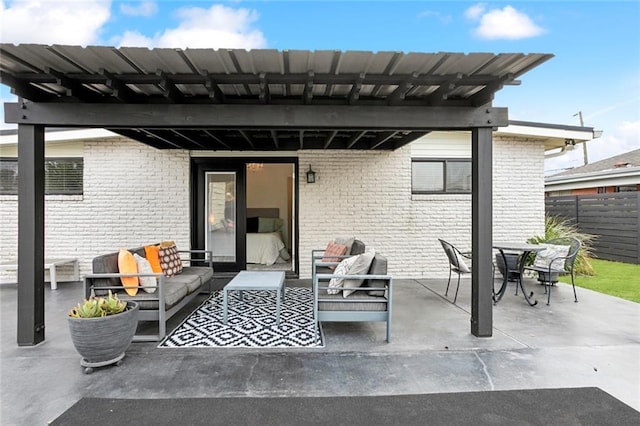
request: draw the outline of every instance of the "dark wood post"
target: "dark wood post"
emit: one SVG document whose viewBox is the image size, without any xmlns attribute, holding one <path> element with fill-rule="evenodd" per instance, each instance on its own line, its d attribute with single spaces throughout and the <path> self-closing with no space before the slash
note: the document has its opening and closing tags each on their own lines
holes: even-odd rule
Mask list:
<svg viewBox="0 0 640 426">
<path fill-rule="evenodd" d="M 19 124 L 18 129 L 18 298 L 17 341 L 19 346 L 33 346 L 45 340 L 44 326 L 44 192 L 45 184 L 44 161 L 44 126 Z"/>
<path fill-rule="evenodd" d="M 472 281 L 471 316 L 471 334 L 480 337 L 492 337 L 492 316 L 493 312 L 492 295 L 493 284 L 492 279 L 492 128 L 473 128 L 472 133 Z"/>
</svg>

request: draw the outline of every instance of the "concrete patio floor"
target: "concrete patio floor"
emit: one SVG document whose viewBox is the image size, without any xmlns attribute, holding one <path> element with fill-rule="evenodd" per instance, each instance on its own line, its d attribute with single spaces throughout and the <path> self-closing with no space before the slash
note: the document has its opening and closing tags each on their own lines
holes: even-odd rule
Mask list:
<svg viewBox="0 0 640 426">
<path fill-rule="evenodd" d="M 30 425 L 45 424 L 58 416 L 82 397 L 131 398 L 170 398 L 232 396 L 315 396 L 374 395 L 596 386 L 640 411 L 640 304 L 577 288 L 579 303 L 574 303 L 571 287 L 561 283 L 554 289 L 550 306 L 546 305 L 542 287 L 530 280 L 527 286 L 535 292 L 540 304 L 531 308 L 510 287 L 501 302 L 494 307 L 494 332 L 491 338 L 478 338 L 470 335 L 470 280 L 463 280 L 456 305 L 443 297 L 446 280 L 420 280 L 400 279 L 394 281 L 394 294 L 392 343 L 384 342 L 385 328 L 384 323 L 327 323 L 323 325 L 326 347 L 318 349 L 259 350 L 255 349 L 158 349 L 156 343 L 133 343 L 121 366 L 97 369 L 92 375 L 84 375 L 67 329 L 66 312 L 82 298 L 81 283 L 61 283 L 55 292 L 46 287 L 46 341 L 34 347 L 20 347 L 16 345 L 17 285 L 0 285 L 0 372 L 1 398 L 0 425 Z M 170 326 L 176 326 L 200 301 L 183 310 Z M 308 285 L 308 281 L 288 281 L 286 285 Z"/>
</svg>

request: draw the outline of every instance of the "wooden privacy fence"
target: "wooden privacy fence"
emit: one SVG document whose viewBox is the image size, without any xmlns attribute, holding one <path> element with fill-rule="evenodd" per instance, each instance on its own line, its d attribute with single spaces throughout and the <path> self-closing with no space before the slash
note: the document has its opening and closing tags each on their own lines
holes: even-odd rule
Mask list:
<svg viewBox="0 0 640 426">
<path fill-rule="evenodd" d="M 597 236 L 593 244 L 593 252 L 598 258 L 629 263 L 640 264 L 640 192 L 624 192 L 620 193 L 548 197 L 545 201 L 546 214 L 564 218 L 576 224 L 581 231 Z"/>
</svg>

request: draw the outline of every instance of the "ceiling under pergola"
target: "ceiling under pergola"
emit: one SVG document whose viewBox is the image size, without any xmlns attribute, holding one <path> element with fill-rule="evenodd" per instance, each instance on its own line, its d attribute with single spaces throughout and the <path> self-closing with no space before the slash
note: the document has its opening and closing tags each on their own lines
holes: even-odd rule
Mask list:
<svg viewBox="0 0 640 426">
<path fill-rule="evenodd" d="M 472 127 L 480 107 L 490 106 L 495 93 L 505 85 L 519 84 L 518 77 L 551 58 L 550 54 L 494 53 L 406 53 L 398 52 L 207 49 L 157 49 L 97 46 L 23 45 L 0 44 L 0 78 L 18 97 L 43 105 L 54 103 L 62 110 L 68 104 L 137 106 L 134 111 L 140 115 L 176 111 L 170 106 L 195 106 L 187 109 L 201 111 L 196 106 L 213 105 L 220 107 L 204 109 L 192 127 L 160 118 L 151 124 L 142 119 L 138 125 L 105 122 L 105 128 L 160 149 L 227 150 L 368 149 L 387 150 L 396 149 L 422 136 L 439 125 L 439 115 L 443 116 L 442 127 L 468 127 L 449 123 L 443 113 L 454 110 L 472 115 L 468 126 Z M 230 111 L 244 119 L 222 120 L 216 111 Z M 69 109 L 70 114 L 94 113 L 86 107 L 82 109 Z M 356 117 L 337 125 L 344 114 Z M 425 117 L 425 125 L 420 125 L 420 114 Z M 207 112 L 213 118 L 206 120 Z"/>
</svg>

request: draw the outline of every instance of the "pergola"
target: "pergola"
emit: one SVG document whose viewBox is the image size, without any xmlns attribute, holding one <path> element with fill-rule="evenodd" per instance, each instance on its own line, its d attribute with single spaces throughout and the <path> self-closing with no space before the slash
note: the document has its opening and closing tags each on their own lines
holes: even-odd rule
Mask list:
<svg viewBox="0 0 640 426">
<path fill-rule="evenodd" d="M 395 150 L 434 130 L 469 130 L 472 135 L 472 245 L 473 255 L 471 332 L 477 336 L 492 336 L 492 129 L 508 125 L 508 109 L 492 107 L 493 95 L 505 85 L 519 84 L 518 77 L 551 58 L 551 54 L 423 53 L 347 51 L 163 49 L 0 44 L 0 79 L 21 99 L 16 103 L 5 103 L 5 122 L 18 124 L 19 205 L 18 210 L 18 345 L 34 345 L 44 341 L 44 128 L 49 127 L 104 128 L 159 149 L 281 151 L 313 149 L 336 150 Z"/>
</svg>

